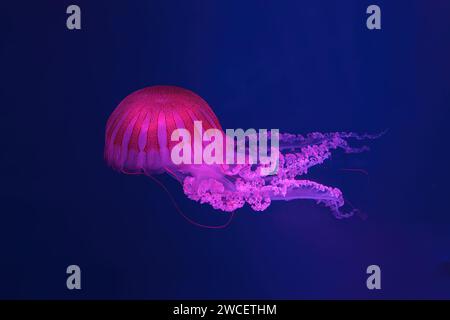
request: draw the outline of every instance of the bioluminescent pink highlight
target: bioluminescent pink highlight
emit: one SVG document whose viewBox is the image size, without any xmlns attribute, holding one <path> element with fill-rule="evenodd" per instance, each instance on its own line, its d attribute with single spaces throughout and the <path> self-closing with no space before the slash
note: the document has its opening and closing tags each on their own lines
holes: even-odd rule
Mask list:
<svg viewBox="0 0 450 320">
<path fill-rule="evenodd" d="M 172 86 L 153 86 L 136 91 L 125 98 L 114 111 L 107 122 L 104 153 L 106 161 L 113 168 L 124 173 L 130 173 L 152 175 L 166 172 L 175 178 L 182 184 L 185 195 L 192 200 L 209 204 L 216 209 L 231 212 L 242 207 L 247 203 L 254 211 L 264 211 L 275 200 L 311 199 L 330 208 L 335 217 L 340 218 L 352 216 L 355 210 L 346 213 L 342 210 L 344 199 L 341 191 L 337 188 L 324 185 L 314 181 L 299 178 L 307 173 L 309 168 L 322 163 L 331 156 L 331 150 L 341 149 L 348 153 L 363 152 L 367 147 L 355 148 L 350 146 L 348 141 L 352 139 L 357 140 L 372 139 L 378 136 L 339 132 L 331 133 L 312 133 L 304 135 L 280 133 L 278 137 L 279 141 L 279 160 L 278 169 L 274 175 L 266 175 L 261 173 L 266 164 L 183 164 L 175 165 L 170 159 L 170 150 L 177 143 L 170 140 L 174 129 L 185 128 L 194 136 L 194 121 L 201 121 L 205 130 L 212 128 L 223 130 L 214 112 L 202 98 L 189 90 Z"/>
</svg>

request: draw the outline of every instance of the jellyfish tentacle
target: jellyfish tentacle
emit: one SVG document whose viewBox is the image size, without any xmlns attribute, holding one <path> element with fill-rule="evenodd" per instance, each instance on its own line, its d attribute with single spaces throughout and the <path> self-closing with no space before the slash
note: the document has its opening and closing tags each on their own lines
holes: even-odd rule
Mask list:
<svg viewBox="0 0 450 320">
<path fill-rule="evenodd" d="M 186 196 L 194 201 L 198 201 L 201 203 L 209 203 L 213 208 L 228 212 L 231 212 L 242 207 L 245 203 L 242 194 L 236 191 L 232 191 L 225 189 L 224 185 L 216 179 L 210 178 L 199 179 L 195 177 L 188 176 L 184 180 L 183 185 L 183 189 Z"/>
<path fill-rule="evenodd" d="M 298 150 L 310 146 L 318 145 L 332 149 L 340 148 L 350 152 L 359 152 L 368 150 L 367 146 L 359 147 L 350 147 L 347 139 L 354 139 L 358 141 L 375 139 L 380 137 L 384 132 L 377 134 L 360 134 L 352 132 L 338 132 L 326 133 L 314 132 L 306 135 L 283 133 L 279 134 L 279 140 L 280 150 Z"/>
<path fill-rule="evenodd" d="M 176 210 L 183 218 L 193 225 L 203 228 L 208 229 L 220 229 L 227 228 L 230 224 L 234 217 L 235 212 L 233 211 L 230 215 L 228 219 L 224 224 L 220 225 L 206 225 L 195 221 L 187 216 L 181 209 L 175 199 L 169 191 L 164 185 L 164 184 L 155 177 L 154 177 L 150 175 L 148 176 L 167 194 Z"/>
<path fill-rule="evenodd" d="M 344 204 L 344 199 L 340 189 L 331 187 L 309 180 L 284 180 L 276 185 L 272 185 L 270 198 L 273 200 L 283 200 L 288 201 L 298 199 L 306 199 L 315 200 L 318 204 L 322 204 L 331 209 L 333 215 L 337 218 L 346 218 L 352 216 L 356 211 L 345 212 L 341 209 Z"/>
<path fill-rule="evenodd" d="M 358 140 L 373 139 L 380 135 L 361 135 L 354 133 L 316 133 L 306 135 L 280 134 L 280 148 L 278 169 L 274 175 L 261 175 L 261 169 L 264 165 L 239 164 L 209 167 L 210 172 L 203 176 L 194 170 L 183 181 L 184 192 L 192 200 L 210 204 L 213 208 L 225 211 L 233 211 L 242 207 L 246 202 L 254 211 L 263 211 L 270 205 L 272 201 L 302 199 L 310 199 L 329 208 L 336 218 L 347 218 L 353 215 L 357 210 L 346 211 L 342 209 L 345 203 L 341 190 L 337 188 L 324 185 L 314 181 L 297 178 L 307 173 L 310 167 L 321 164 L 331 156 L 333 150 L 342 149 L 347 153 L 361 152 L 367 150 L 366 146 L 358 147 L 351 146 L 347 140 L 354 139 Z M 211 172 L 216 172 L 215 176 Z"/>
</svg>

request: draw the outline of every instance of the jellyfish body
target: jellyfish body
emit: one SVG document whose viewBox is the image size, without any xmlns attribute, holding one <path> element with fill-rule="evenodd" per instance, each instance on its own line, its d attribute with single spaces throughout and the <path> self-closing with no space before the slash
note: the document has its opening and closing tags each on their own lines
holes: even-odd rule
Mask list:
<svg viewBox="0 0 450 320">
<path fill-rule="evenodd" d="M 170 158 L 170 150 L 175 144 L 170 138 L 174 128 L 185 128 L 194 135 L 194 121 L 201 121 L 205 129 L 214 128 L 221 129 L 219 121 L 209 106 L 202 98 L 190 91 L 182 88 L 171 86 L 154 86 L 139 90 L 127 96 L 118 106 L 107 121 L 104 156 L 107 162 L 111 167 L 124 173 L 143 173 L 148 175 L 168 172 L 180 177 L 179 171 L 189 169 L 185 166 L 174 166 Z"/>
<path fill-rule="evenodd" d="M 343 212 L 344 199 L 342 193 L 338 188 L 326 186 L 314 181 L 299 178 L 307 173 L 309 168 L 322 163 L 331 156 L 331 152 L 336 149 L 341 149 L 348 153 L 363 152 L 367 147 L 355 148 L 348 145 L 351 139 L 360 140 L 376 138 L 376 136 L 337 132 L 333 133 L 312 133 L 307 135 L 279 134 L 279 162 L 276 174 L 270 175 L 261 174 L 261 170 L 264 165 L 247 163 L 232 165 L 208 164 L 174 164 L 170 156 L 170 151 L 176 143 L 170 138 L 174 129 L 184 128 L 194 135 L 195 131 L 194 121 L 201 121 L 205 129 L 216 129 L 223 132 L 217 117 L 207 103 L 200 97 L 189 90 L 172 86 L 153 86 L 136 91 L 125 98 L 114 111 L 107 122 L 105 140 L 105 160 L 113 169 L 126 173 L 153 175 L 166 172 L 174 177 L 182 184 L 185 195 L 192 200 L 209 204 L 215 209 L 230 212 L 240 208 L 247 203 L 255 211 L 263 211 L 275 200 L 311 199 L 328 207 L 337 218 L 350 217 L 354 212 Z"/>
</svg>

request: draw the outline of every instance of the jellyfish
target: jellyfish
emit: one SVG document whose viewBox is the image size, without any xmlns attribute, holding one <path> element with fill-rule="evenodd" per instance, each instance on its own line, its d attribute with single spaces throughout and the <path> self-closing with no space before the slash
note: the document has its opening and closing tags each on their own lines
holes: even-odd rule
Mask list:
<svg viewBox="0 0 450 320">
<path fill-rule="evenodd" d="M 266 174 L 262 171 L 268 165 L 247 160 L 240 164 L 208 163 L 174 163 L 171 152 L 178 142 L 173 139 L 173 132 L 177 129 L 182 129 L 194 136 L 199 133 L 195 123 L 201 122 L 203 130 L 213 130 L 225 134 L 217 117 L 207 102 L 198 95 L 189 90 L 174 86 L 152 86 L 135 91 L 123 99 L 108 119 L 106 127 L 104 155 L 106 163 L 115 170 L 127 174 L 143 174 L 151 177 L 165 173 L 179 181 L 187 198 L 203 204 L 208 204 L 215 209 L 227 212 L 233 212 L 247 204 L 255 211 L 264 211 L 269 207 L 272 201 L 304 199 L 310 199 L 329 208 L 333 215 L 339 219 L 352 216 L 357 209 L 343 210 L 345 201 L 340 188 L 325 185 L 318 182 L 303 178 L 311 167 L 321 164 L 330 157 L 333 150 L 341 149 L 346 153 L 357 153 L 367 150 L 367 146 L 355 147 L 350 145 L 350 141 L 374 139 L 380 135 L 360 134 L 351 132 L 311 133 L 305 135 L 284 133 L 266 136 L 268 142 L 276 138 L 278 146 L 277 151 L 277 171 L 273 174 Z M 189 153 L 188 157 L 195 158 L 194 152 Z M 230 141 L 225 137 L 225 145 Z M 205 145 L 209 142 L 201 141 Z"/>
</svg>

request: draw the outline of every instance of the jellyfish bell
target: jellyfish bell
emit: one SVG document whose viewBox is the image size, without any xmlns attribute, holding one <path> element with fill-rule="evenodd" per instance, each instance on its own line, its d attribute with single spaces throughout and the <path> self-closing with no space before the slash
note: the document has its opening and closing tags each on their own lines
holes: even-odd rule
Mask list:
<svg viewBox="0 0 450 320">
<path fill-rule="evenodd" d="M 133 92 L 120 103 L 108 119 L 106 127 L 104 156 L 107 163 L 114 169 L 124 173 L 152 175 L 164 173 L 168 173 L 180 182 L 187 197 L 201 203 L 207 203 L 217 210 L 232 212 L 247 204 L 255 211 L 264 211 L 272 201 L 281 200 L 310 199 L 329 207 L 336 218 L 350 217 L 355 211 L 346 212 L 342 209 L 345 203 L 342 193 L 338 188 L 327 186 L 311 180 L 301 178 L 312 167 L 321 164 L 330 157 L 333 150 L 341 149 L 348 153 L 364 152 L 368 147 L 355 148 L 350 145 L 348 141 L 373 139 L 380 135 L 362 135 L 344 132 L 324 133 L 315 132 L 306 135 L 279 133 L 275 135 L 250 137 L 256 139 L 260 145 L 276 140 L 277 170 L 267 175 L 267 162 L 255 162 L 249 157 L 244 157 L 245 161 L 240 163 L 207 163 L 199 161 L 195 146 L 191 139 L 186 140 L 180 149 L 186 151 L 191 161 L 174 162 L 171 156 L 172 151 L 180 145 L 180 137 L 173 138 L 173 133 L 182 128 L 191 137 L 201 135 L 203 131 L 213 131 L 223 136 L 224 145 L 217 150 L 223 158 L 231 139 L 224 132 L 218 119 L 208 104 L 201 97 L 189 90 L 173 86 L 152 86 Z M 200 146 L 206 148 L 213 143 L 210 139 L 201 139 Z M 244 144 L 244 153 L 253 147 Z M 197 123 L 202 123 L 202 128 L 198 129 Z"/>
<path fill-rule="evenodd" d="M 170 151 L 176 143 L 170 139 L 172 131 L 178 128 L 183 128 L 194 134 L 194 121 L 200 121 L 206 130 L 213 128 L 222 130 L 219 121 L 207 103 L 200 97 L 191 91 L 176 86 L 152 86 L 134 92 L 124 98 L 108 119 L 106 127 L 105 146 L 105 161 L 114 169 L 126 173 L 160 174 L 164 172 L 175 173 L 179 170 L 189 168 L 181 166 L 176 170 L 170 156 Z"/>
</svg>

